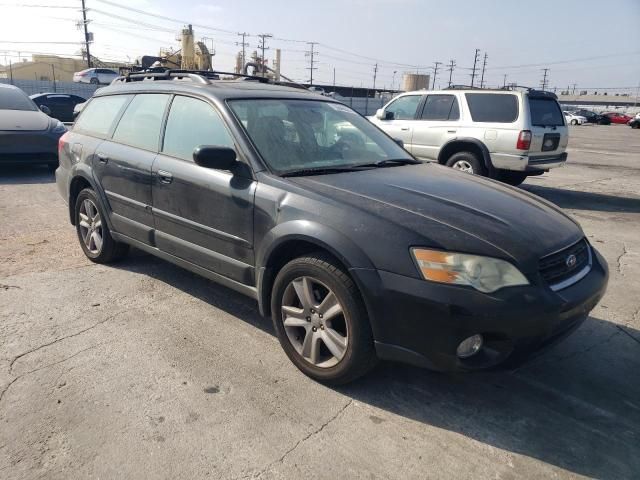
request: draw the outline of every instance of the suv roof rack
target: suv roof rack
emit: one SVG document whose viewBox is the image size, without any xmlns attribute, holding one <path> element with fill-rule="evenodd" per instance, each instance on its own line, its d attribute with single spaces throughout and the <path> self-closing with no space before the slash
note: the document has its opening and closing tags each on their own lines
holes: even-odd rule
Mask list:
<svg viewBox="0 0 640 480">
<path fill-rule="evenodd" d="M 154 81 L 163 80 L 190 80 L 202 84 L 210 84 L 212 80 L 221 80 L 220 75 L 228 75 L 236 77 L 240 77 L 246 80 L 251 80 L 263 83 L 270 83 L 268 78 L 249 75 L 218 71 L 192 70 L 170 69 L 163 69 L 154 68 L 146 70 L 131 72 L 114 80 L 114 82 L 128 83 L 130 82 L 150 80 Z"/>
<path fill-rule="evenodd" d="M 525 86 L 512 84 L 503 87 L 493 88 L 487 88 L 474 86 L 458 85 L 452 85 L 443 89 L 444 90 L 474 90 L 497 91 L 514 91 L 518 89 L 522 89 L 527 91 L 527 93 L 531 93 L 538 96 L 552 97 L 557 99 L 557 95 L 552 92 L 544 90 L 539 90 L 532 87 Z"/>
</svg>

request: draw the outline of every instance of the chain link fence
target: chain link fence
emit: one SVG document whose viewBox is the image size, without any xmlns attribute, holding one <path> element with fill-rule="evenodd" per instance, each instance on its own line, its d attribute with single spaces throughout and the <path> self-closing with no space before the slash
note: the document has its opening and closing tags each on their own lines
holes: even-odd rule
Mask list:
<svg viewBox="0 0 640 480">
<path fill-rule="evenodd" d="M 98 85 L 70 82 L 49 81 L 14 79 L 0 78 L 0 83 L 7 84 L 12 84 L 20 88 L 29 95 L 41 93 L 61 93 L 77 95 L 84 98 L 88 98 L 92 96 L 96 89 L 101 87 Z"/>
</svg>

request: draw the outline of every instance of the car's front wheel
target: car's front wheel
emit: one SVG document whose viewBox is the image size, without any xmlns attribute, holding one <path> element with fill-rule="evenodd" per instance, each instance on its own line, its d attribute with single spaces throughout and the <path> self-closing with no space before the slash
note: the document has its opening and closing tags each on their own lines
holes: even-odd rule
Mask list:
<svg viewBox="0 0 640 480">
<path fill-rule="evenodd" d="M 108 226 L 105 220 L 105 215 L 100 207 L 100 203 L 94 191 L 90 188 L 86 188 L 80 192 L 76 200 L 75 207 L 75 221 L 78 238 L 82 249 L 86 256 L 92 261 L 98 263 L 108 263 L 116 260 L 126 255 L 128 251 L 128 245 L 115 241 L 112 236 Z"/>
<path fill-rule="evenodd" d="M 285 352 L 292 362 L 306 375 L 323 383 L 337 385 L 349 382 L 367 373 L 374 366 L 376 359 L 372 334 L 364 304 L 355 283 L 333 258 L 321 252 L 294 259 L 285 265 L 276 276 L 272 293 L 271 308 L 276 333 Z"/>
<path fill-rule="evenodd" d="M 95 77 L 94 77 L 90 79 L 90 83 L 96 85 L 100 84 L 99 83 L 99 79 Z"/>
<path fill-rule="evenodd" d="M 574 119 L 575 120 L 571 120 L 571 125 L 578 125 L 578 121 Z"/>
</svg>

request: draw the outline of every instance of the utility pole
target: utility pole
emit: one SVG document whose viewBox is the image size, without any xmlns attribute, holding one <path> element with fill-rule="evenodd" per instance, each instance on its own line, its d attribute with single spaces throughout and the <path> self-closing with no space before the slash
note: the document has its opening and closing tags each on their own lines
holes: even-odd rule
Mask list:
<svg viewBox="0 0 640 480">
<path fill-rule="evenodd" d="M 575 95 L 575 92 L 577 84 L 575 82 L 573 85 L 572 91 L 572 95 Z"/>
<path fill-rule="evenodd" d="M 52 73 L 53 81 L 53 89 L 55 93 L 57 90 L 56 80 L 55 75 L 55 68 L 54 64 L 51 64 Z"/>
<path fill-rule="evenodd" d="M 393 73 L 392 81 L 391 90 L 394 90 L 395 88 L 395 76 L 397 72 L 397 70 L 394 70 Z"/>
<path fill-rule="evenodd" d="M 434 73 L 432 86 L 432 90 L 435 89 L 435 85 L 438 69 L 439 65 L 443 64 L 441 63 L 443 62 L 436 62 L 438 61 L 434 62 Z"/>
<path fill-rule="evenodd" d="M 306 52 L 305 51 L 305 56 L 309 57 L 310 62 L 310 66 L 306 68 L 310 71 L 310 86 L 313 86 L 313 73 L 317 68 L 318 67 L 314 67 L 315 63 L 315 56 L 317 53 L 315 50 L 315 46 L 319 43 L 317 42 L 307 42 L 308 45 L 310 45 L 310 50 Z"/>
<path fill-rule="evenodd" d="M 92 63 L 90 51 L 90 36 L 88 30 L 88 23 L 86 14 L 87 10 L 85 4 L 85 0 L 81 0 L 82 6 L 83 25 L 84 29 L 85 42 L 85 49 L 87 57 L 87 67 L 90 68 L 92 67 Z"/>
<path fill-rule="evenodd" d="M 542 82 L 541 80 L 541 85 L 542 91 L 545 91 L 548 84 L 547 80 L 549 68 L 544 68 L 543 71 L 544 72 Z"/>
<path fill-rule="evenodd" d="M 484 88 L 484 77 L 486 66 L 488 56 L 486 52 L 485 52 L 483 60 L 483 62 L 481 74 L 481 80 L 480 87 L 483 88 Z"/>
<path fill-rule="evenodd" d="M 480 50 L 475 48 L 474 63 L 471 76 L 471 87 L 475 86 L 474 85 L 474 81 L 476 74 L 476 67 Z"/>
<path fill-rule="evenodd" d="M 333 86 L 335 90 L 336 82 L 336 70 L 334 66 L 333 69 Z"/>
<path fill-rule="evenodd" d="M 454 69 L 456 65 L 455 61 L 452 59 L 451 58 L 448 70 L 449 72 L 449 77 L 448 86 L 451 87 L 452 83 L 452 74 Z"/>
<path fill-rule="evenodd" d="M 503 88 L 506 88 L 506 84 L 507 74 L 504 74 L 503 77 Z"/>
<path fill-rule="evenodd" d="M 266 39 L 270 38 L 274 35 L 268 34 L 259 34 L 258 36 L 260 39 L 259 47 L 261 51 L 261 64 L 262 76 L 265 77 L 266 75 L 265 53 L 266 52 L 264 51 L 269 49 L 269 47 L 266 47 Z"/>
<path fill-rule="evenodd" d="M 375 96 L 376 81 L 378 68 L 378 64 L 377 62 L 374 66 L 373 82 L 373 86 L 374 94 Z"/>
<path fill-rule="evenodd" d="M 236 42 L 236 45 L 242 47 L 242 68 L 243 70 L 246 64 L 246 47 L 250 45 L 249 44 L 245 42 L 245 38 L 250 34 L 243 32 L 237 35 L 242 37 L 242 41 L 240 42 Z"/>
</svg>

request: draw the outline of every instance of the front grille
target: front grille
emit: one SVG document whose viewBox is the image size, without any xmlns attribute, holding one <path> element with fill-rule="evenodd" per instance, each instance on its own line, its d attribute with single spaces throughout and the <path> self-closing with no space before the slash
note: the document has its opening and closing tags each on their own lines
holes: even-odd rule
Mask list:
<svg viewBox="0 0 640 480">
<path fill-rule="evenodd" d="M 542 277 L 550 286 L 558 285 L 570 279 L 575 276 L 590 264 L 590 257 L 589 246 L 585 239 L 582 240 L 571 246 L 541 259 L 539 264 L 540 266 L 539 270 Z M 575 258 L 575 263 L 570 261 L 572 254 Z"/>
</svg>

